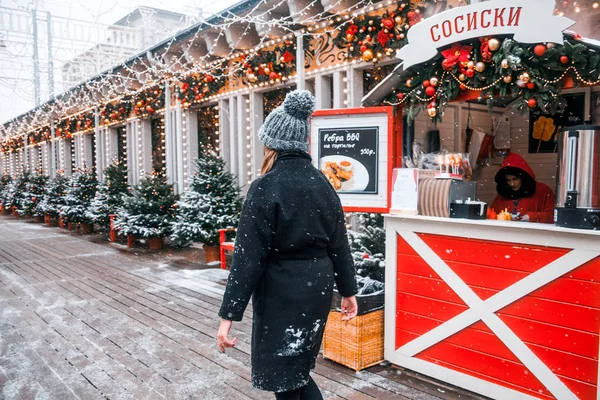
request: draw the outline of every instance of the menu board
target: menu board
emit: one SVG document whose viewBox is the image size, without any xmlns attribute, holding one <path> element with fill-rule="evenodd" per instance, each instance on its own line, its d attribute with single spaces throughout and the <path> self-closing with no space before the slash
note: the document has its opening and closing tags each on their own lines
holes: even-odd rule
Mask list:
<svg viewBox="0 0 600 400">
<path fill-rule="evenodd" d="M 378 163 L 379 127 L 375 126 L 365 127 L 324 128 L 318 129 L 318 167 L 332 184 L 338 193 L 377 194 L 379 178 L 378 173 Z"/>
</svg>

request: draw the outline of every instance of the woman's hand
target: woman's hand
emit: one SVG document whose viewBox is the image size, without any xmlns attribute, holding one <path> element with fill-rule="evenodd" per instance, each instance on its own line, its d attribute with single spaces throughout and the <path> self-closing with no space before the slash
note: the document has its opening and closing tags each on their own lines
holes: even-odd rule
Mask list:
<svg viewBox="0 0 600 400">
<path fill-rule="evenodd" d="M 357 315 L 358 308 L 356 299 L 355 295 L 350 297 L 342 297 L 341 305 L 342 321 L 346 321 L 346 324 Z"/>
<path fill-rule="evenodd" d="M 229 348 L 234 347 L 236 342 L 237 338 L 234 338 L 230 341 L 228 337 L 229 332 L 232 325 L 232 321 L 228 320 L 222 319 L 217 335 L 217 343 L 220 351 L 223 353 L 225 352 L 225 348 Z"/>
</svg>

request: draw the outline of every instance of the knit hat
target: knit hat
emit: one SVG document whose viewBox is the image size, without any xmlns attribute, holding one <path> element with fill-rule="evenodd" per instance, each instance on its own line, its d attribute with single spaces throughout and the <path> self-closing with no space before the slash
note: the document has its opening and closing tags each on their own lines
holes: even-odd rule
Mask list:
<svg viewBox="0 0 600 400">
<path fill-rule="evenodd" d="M 296 90 L 287 94 L 283 104 L 270 113 L 258 133 L 260 139 L 266 147 L 275 150 L 300 150 L 308 152 L 308 148 L 309 128 L 308 119 L 314 111 L 316 106 L 315 99 L 309 91 L 305 90 Z"/>
</svg>

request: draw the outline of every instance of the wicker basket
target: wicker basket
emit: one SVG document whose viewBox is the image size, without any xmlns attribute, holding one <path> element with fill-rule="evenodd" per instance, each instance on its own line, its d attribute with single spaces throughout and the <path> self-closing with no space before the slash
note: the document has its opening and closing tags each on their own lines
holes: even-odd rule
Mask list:
<svg viewBox="0 0 600 400">
<path fill-rule="evenodd" d="M 330 311 L 324 335 L 324 358 L 329 359 L 357 371 L 379 364 L 384 360 L 384 310 L 377 310 L 354 318 L 346 324 L 341 319 L 341 313 L 336 311 Z"/>
</svg>

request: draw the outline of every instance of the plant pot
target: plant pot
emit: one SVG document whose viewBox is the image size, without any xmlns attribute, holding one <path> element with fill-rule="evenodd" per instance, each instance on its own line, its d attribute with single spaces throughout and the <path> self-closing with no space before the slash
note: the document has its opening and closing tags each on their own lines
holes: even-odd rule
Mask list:
<svg viewBox="0 0 600 400">
<path fill-rule="evenodd" d="M 24 214 L 23 217 L 25 219 L 30 219 L 33 217 L 29 214 Z"/>
<path fill-rule="evenodd" d="M 12 206 L 11 208 L 11 212 L 13 216 L 18 218 L 19 216 L 19 214 L 18 214 L 16 206 Z"/>
<path fill-rule="evenodd" d="M 354 318 L 346 324 L 342 319 L 341 313 L 337 311 L 330 311 L 325 329 L 323 344 L 323 357 L 357 371 L 376 365 L 384 361 L 384 310 L 380 309 Z"/>
<path fill-rule="evenodd" d="M 164 238 L 160 237 L 152 237 L 147 239 L 149 246 L 150 250 L 161 250 L 163 247 L 164 242 Z"/>
<path fill-rule="evenodd" d="M 91 224 L 84 223 L 80 223 L 81 232 L 84 234 L 91 234 L 93 231 L 93 225 Z"/>
<path fill-rule="evenodd" d="M 4 204 L 0 204 L 0 214 L 4 215 L 6 212 L 5 213 L 5 208 Z"/>
<path fill-rule="evenodd" d="M 76 227 L 74 223 L 70 222 L 67 222 L 67 229 L 70 231 L 74 231 Z"/>
<path fill-rule="evenodd" d="M 42 223 L 44 219 L 44 217 L 38 215 L 34 217 L 34 221 L 37 223 Z"/>
<path fill-rule="evenodd" d="M 50 227 L 57 227 L 59 224 L 58 219 L 51 216 L 48 216 L 48 220 L 47 225 Z"/>
<path fill-rule="evenodd" d="M 67 228 L 67 224 L 64 218 L 60 217 L 58 217 L 58 223 L 60 228 L 65 229 Z"/>
<path fill-rule="evenodd" d="M 212 246 L 204 245 L 203 247 L 205 254 L 206 261 L 207 263 L 218 262 L 220 261 L 219 246 Z"/>
</svg>

